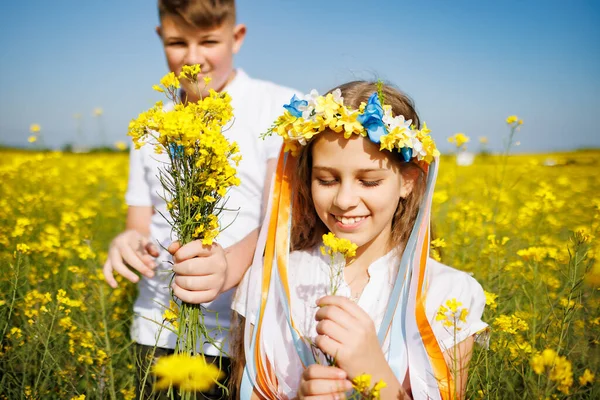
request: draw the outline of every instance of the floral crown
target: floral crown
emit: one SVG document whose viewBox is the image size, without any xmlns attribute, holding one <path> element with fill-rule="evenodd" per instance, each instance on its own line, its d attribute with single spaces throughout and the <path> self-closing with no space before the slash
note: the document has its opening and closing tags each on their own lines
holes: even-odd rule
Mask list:
<svg viewBox="0 0 600 400">
<path fill-rule="evenodd" d="M 434 141 L 429 135 L 430 131 L 424 123 L 422 129 L 417 129 L 411 124 L 413 120 L 405 120 L 403 115 L 392 116 L 392 106 L 383 104 L 383 96 L 381 90 L 372 94 L 366 104 L 362 102 L 358 110 L 349 109 L 344 104 L 340 89 L 338 88 L 324 96 L 320 96 L 316 90 L 312 90 L 303 101 L 294 95 L 288 104 L 284 105 L 285 111 L 275 122 L 266 134 L 268 136 L 274 132 L 284 139 L 284 151 L 291 151 L 293 155 L 297 155 L 301 147 L 305 145 L 316 135 L 326 129 L 330 129 L 338 133 L 343 132 L 346 140 L 354 133 L 370 139 L 373 143 L 380 144 L 380 150 L 398 151 L 407 163 L 413 158 L 430 164 L 439 154 Z"/>
</svg>

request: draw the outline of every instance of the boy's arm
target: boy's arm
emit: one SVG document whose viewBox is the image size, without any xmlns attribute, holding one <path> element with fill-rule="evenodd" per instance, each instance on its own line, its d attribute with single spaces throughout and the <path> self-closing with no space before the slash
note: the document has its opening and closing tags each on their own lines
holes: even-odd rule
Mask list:
<svg viewBox="0 0 600 400">
<path fill-rule="evenodd" d="M 220 294 L 238 285 L 252 262 L 258 238 L 260 227 L 251 232 L 239 242 L 223 250 L 218 244 L 210 247 L 202 245 L 201 241 L 194 241 L 183 246 L 176 242 L 171 245 L 168 250 L 173 255 L 174 263 L 173 270 L 176 274 L 173 284 L 174 294 L 183 301 L 195 304 L 211 302 Z M 262 215 L 265 214 L 270 193 L 271 181 L 277 165 L 277 159 L 268 159 L 267 164 L 262 203 Z"/>
<path fill-rule="evenodd" d="M 131 282 L 138 282 L 139 278 L 133 271 L 137 271 L 148 277 L 152 277 L 154 274 L 153 270 L 155 267 L 154 257 L 158 257 L 158 249 L 149 241 L 148 237 L 150 233 L 150 223 L 153 211 L 152 206 L 130 206 L 128 209 L 126 223 L 126 230 L 114 238 L 109 247 L 108 256 L 103 268 L 103 273 L 106 281 L 111 287 L 116 288 L 117 283 L 114 277 L 115 271 Z"/>
</svg>

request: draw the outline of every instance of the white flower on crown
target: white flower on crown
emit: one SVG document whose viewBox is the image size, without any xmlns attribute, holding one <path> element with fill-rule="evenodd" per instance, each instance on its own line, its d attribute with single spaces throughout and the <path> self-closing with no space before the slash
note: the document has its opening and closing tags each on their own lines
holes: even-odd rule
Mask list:
<svg viewBox="0 0 600 400">
<path fill-rule="evenodd" d="M 309 103 L 305 106 L 299 106 L 298 108 L 302 113 L 302 118 L 307 121 L 316 118 L 315 109 L 317 103 L 317 99 L 319 95 L 316 89 L 312 89 L 310 93 L 303 98 Z"/>
</svg>

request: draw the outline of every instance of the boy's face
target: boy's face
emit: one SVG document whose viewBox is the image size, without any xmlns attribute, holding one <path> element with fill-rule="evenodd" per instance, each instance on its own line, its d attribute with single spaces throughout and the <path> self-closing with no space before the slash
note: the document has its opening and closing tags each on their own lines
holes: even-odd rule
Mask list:
<svg viewBox="0 0 600 400">
<path fill-rule="evenodd" d="M 208 76 L 212 79 L 201 95 L 206 95 L 211 88 L 220 92 L 234 76 L 233 63 L 233 55 L 239 51 L 244 40 L 246 29 L 242 24 L 236 25 L 228 21 L 217 27 L 208 29 L 191 26 L 179 17 L 166 15 L 161 20 L 161 26 L 157 27 L 157 32 L 162 40 L 169 69 L 177 75 L 181 72 L 183 65 L 189 65 L 200 64 L 202 72 L 199 76 L 200 88 L 204 87 L 203 77 Z M 195 91 L 185 79 L 181 84 L 191 100 L 196 100 Z"/>
</svg>

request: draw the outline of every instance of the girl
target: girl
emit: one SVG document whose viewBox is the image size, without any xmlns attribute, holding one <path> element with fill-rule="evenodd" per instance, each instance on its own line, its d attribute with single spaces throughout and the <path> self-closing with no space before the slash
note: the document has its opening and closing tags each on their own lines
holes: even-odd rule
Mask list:
<svg viewBox="0 0 600 400">
<path fill-rule="evenodd" d="M 464 396 L 468 365 L 475 336 L 488 328 L 481 320 L 485 299 L 481 286 L 470 276 L 428 258 L 431 202 L 439 155 L 425 125 L 420 130 L 420 122 L 410 99 L 390 86 L 352 81 L 323 96 L 312 93 L 307 100 L 293 99 L 271 129 L 284 139 L 271 199 L 252 267 L 238 288 L 232 308 L 246 320 L 242 329 L 234 330 L 233 358 L 242 365 L 240 398 L 315 399 L 341 398 L 366 373 L 375 382 L 384 381 L 375 388 L 383 399 L 450 399 Z M 329 232 L 357 244 L 356 254 L 346 260 L 337 294 L 331 296 L 332 274 L 330 258 L 320 252 L 321 236 Z"/>
</svg>

